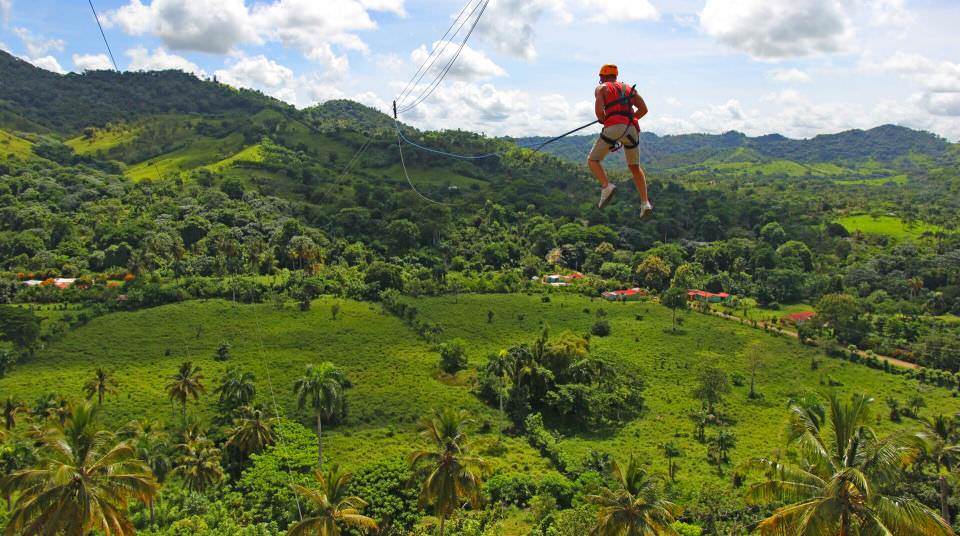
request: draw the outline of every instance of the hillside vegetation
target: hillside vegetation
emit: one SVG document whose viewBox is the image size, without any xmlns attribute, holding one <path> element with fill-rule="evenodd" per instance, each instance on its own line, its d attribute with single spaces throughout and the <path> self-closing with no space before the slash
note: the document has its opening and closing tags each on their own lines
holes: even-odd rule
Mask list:
<svg viewBox="0 0 960 536">
<path fill-rule="evenodd" d="M 593 532 L 609 512 L 656 504 L 663 522 L 648 529 L 618 519 L 617 534 L 743 535 L 812 495 L 856 509 L 871 504 L 888 534 L 948 535 L 960 506 L 953 454 L 960 437 L 960 248 L 960 161 L 957 146 L 928 133 L 890 125 L 799 140 L 743 134 L 662 136 L 644 133 L 643 149 L 655 214 L 641 222 L 633 186 L 615 160 L 607 167 L 622 191 L 606 210 L 596 208 L 598 187 L 582 163 L 591 136 L 566 138 L 542 153 L 516 147 L 516 140 L 459 131 L 427 132 L 400 124 L 406 136 L 429 148 L 468 154 L 496 152 L 498 157 L 460 161 L 405 145 L 401 164 L 393 118 L 360 103 L 337 99 L 301 111 L 258 93 L 175 72 L 55 74 L 0 52 L 0 404 L 4 410 L 0 438 L 0 522 L 10 534 L 33 533 L 30 523 L 72 534 L 107 532 L 89 505 L 106 504 L 117 523 L 148 536 L 269 536 L 296 532 L 299 520 L 327 514 L 345 535 L 364 532 L 349 521 L 395 536 L 579 536 Z M 771 475 L 795 476 L 769 460 L 812 468 L 819 478 L 801 494 L 769 496 Z M 800 438 L 854 453 L 830 459 L 804 448 L 788 423 Z M 873 533 L 858 517 L 846 533 Z M 817 518 L 834 535 L 840 522 Z"/>
</svg>

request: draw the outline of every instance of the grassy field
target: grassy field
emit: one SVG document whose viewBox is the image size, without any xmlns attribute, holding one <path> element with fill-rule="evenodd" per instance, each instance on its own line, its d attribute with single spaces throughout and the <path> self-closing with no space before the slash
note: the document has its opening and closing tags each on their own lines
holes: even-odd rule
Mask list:
<svg viewBox="0 0 960 536">
<path fill-rule="evenodd" d="M 510 344 L 533 339 L 543 321 L 555 334 L 565 329 L 583 334 L 594 321 L 596 308 L 604 308 L 612 326 L 612 336 L 592 339 L 593 353 L 636 368 L 646 378 L 648 411 L 638 420 L 611 434 L 580 430 L 565 430 L 564 449 L 576 456 L 586 456 L 592 448 L 623 456 L 633 453 L 652 461 L 656 469 L 666 471 L 659 445 L 675 440 L 685 453 L 681 463 L 681 488 L 692 493 L 704 478 L 719 478 L 706 461 L 706 447 L 692 438 L 693 426 L 687 415 L 700 405 L 691 395 L 698 371 L 706 364 L 716 364 L 731 373 L 747 374 L 745 353 L 750 344 L 757 344 L 768 360 L 758 378 L 758 388 L 764 399 L 750 402 L 747 387 L 735 387 L 726 408 L 738 423 L 732 428 L 739 441 L 732 457 L 735 463 L 752 456 L 768 453 L 780 444 L 789 399 L 826 389 L 821 383 L 829 378 L 842 384 L 843 392 L 864 391 L 878 398 L 878 407 L 887 396 L 903 398 L 921 389 L 917 383 L 861 366 L 820 356 L 819 370 L 810 370 L 810 359 L 820 354 L 793 339 L 773 336 L 729 321 L 693 313 L 686 316 L 682 335 L 669 334 L 670 312 L 658 305 L 638 303 L 612 304 L 570 296 L 557 296 L 549 303 L 541 303 L 538 296 L 469 296 L 420 299 L 419 310 L 444 327 L 444 335 L 468 340 L 472 364 L 483 364 L 485 356 Z M 945 390 L 921 388 L 931 411 L 948 413 L 960 407 L 960 402 Z M 493 323 L 486 323 L 487 310 L 495 311 Z M 880 419 L 881 428 L 892 428 L 887 419 Z M 884 408 L 877 407 L 877 416 L 884 415 Z"/>
<path fill-rule="evenodd" d="M 240 152 L 243 148 L 243 136 L 237 132 L 223 138 L 200 137 L 186 147 L 154 158 L 149 159 L 127 168 L 123 174 L 134 181 L 157 178 L 159 175 L 165 177 L 177 175 L 181 172 L 186 171 L 210 164 L 216 164 Z"/>
<path fill-rule="evenodd" d="M 98 130 L 91 137 L 81 136 L 69 139 L 65 143 L 69 146 L 78 154 L 91 154 L 100 151 L 106 151 L 123 143 L 131 141 L 137 137 L 140 132 L 140 128 L 126 125 L 122 125 L 109 130 Z"/>
<path fill-rule="evenodd" d="M 877 234 L 889 236 L 896 239 L 918 238 L 925 232 L 933 232 L 937 230 L 937 226 L 921 222 L 915 222 L 911 225 L 907 225 L 903 220 L 895 216 L 876 216 L 864 214 L 842 217 L 837 221 L 852 233 L 858 231 L 868 234 Z"/>
<path fill-rule="evenodd" d="M 28 159 L 33 155 L 32 150 L 32 144 L 28 141 L 3 130 L 0 130 L 0 157 L 13 157 L 23 159 Z"/>
<path fill-rule="evenodd" d="M 781 305 L 779 309 L 767 309 L 759 307 L 748 308 L 745 316 L 742 308 L 730 307 L 716 304 L 712 307 L 725 313 L 750 320 L 764 321 L 777 320 L 788 314 L 813 311 L 814 307 L 808 304 L 801 303 L 799 304 L 787 304 Z"/>
<path fill-rule="evenodd" d="M 905 185 L 908 181 L 907 175 L 902 174 L 887 177 L 863 179 L 841 180 L 835 180 L 834 183 L 841 185 L 861 185 L 880 186 L 892 183 L 900 186 Z"/>
<path fill-rule="evenodd" d="M 114 428 L 134 418 L 157 417 L 173 422 L 178 418 L 162 387 L 184 359 L 201 365 L 208 391 L 189 411 L 204 420 L 212 416 L 216 381 L 228 365 L 239 365 L 256 373 L 260 403 L 269 403 L 271 384 L 282 411 L 290 417 L 296 413 L 291 386 L 308 363 L 330 360 L 343 367 L 355 386 L 347 392 L 350 412 L 347 422 L 328 430 L 326 447 L 334 460 L 352 467 L 406 455 L 416 443 L 415 420 L 436 406 L 467 408 L 479 421 L 494 424 L 489 433 L 472 435 L 496 467 L 538 473 L 550 466 L 520 438 L 505 438 L 503 454 L 487 448 L 497 441 L 498 413 L 480 403 L 470 391 L 471 370 L 449 379 L 436 373 L 437 354 L 400 321 L 382 312 L 378 305 L 342 300 L 339 319 L 330 318 L 331 299 L 318 299 L 308 313 L 265 305 L 234 305 L 224 300 L 196 301 L 100 317 L 51 344 L 0 381 L 0 393 L 31 401 L 48 391 L 78 398 L 83 384 L 97 365 L 111 370 L 121 382 L 120 393 L 106 398 L 105 417 Z M 759 401 L 747 400 L 747 386 L 734 387 L 725 408 L 736 421 L 737 446 L 732 453 L 734 463 L 771 451 L 780 444 L 787 403 L 791 398 L 823 390 L 827 378 L 840 383 L 844 392 L 865 391 L 881 400 L 890 395 L 903 399 L 921 389 L 916 382 L 820 355 L 819 370 L 809 369 L 815 351 L 787 338 L 776 337 L 727 320 L 691 313 L 686 315 L 682 334 L 669 333 L 670 311 L 652 303 L 611 304 L 572 295 L 555 295 L 548 304 L 535 295 L 466 295 L 415 300 L 421 315 L 443 326 L 443 337 L 466 339 L 470 366 L 482 366 L 489 354 L 516 343 L 532 341 L 545 324 L 555 336 L 565 330 L 584 334 L 595 320 L 598 307 L 606 311 L 613 334 L 592 340 L 593 353 L 635 369 L 646 382 L 646 411 L 621 429 L 609 431 L 563 429 L 562 448 L 576 460 L 596 449 L 621 457 L 636 454 L 651 461 L 654 470 L 665 470 L 659 445 L 675 440 L 683 450 L 678 490 L 682 495 L 694 492 L 705 479 L 727 482 L 707 464 L 706 447 L 692 439 L 693 426 L 686 415 L 700 404 L 690 394 L 704 364 L 716 364 L 731 373 L 747 374 L 745 352 L 754 343 L 767 359 L 758 379 Z M 927 413 L 960 411 L 960 401 L 944 389 L 922 388 Z M 231 344 L 231 361 L 219 364 L 212 358 L 221 340 Z M 884 408 L 877 407 L 878 425 L 891 430 Z M 487 323 L 487 311 L 494 311 L 493 322 Z"/>
</svg>

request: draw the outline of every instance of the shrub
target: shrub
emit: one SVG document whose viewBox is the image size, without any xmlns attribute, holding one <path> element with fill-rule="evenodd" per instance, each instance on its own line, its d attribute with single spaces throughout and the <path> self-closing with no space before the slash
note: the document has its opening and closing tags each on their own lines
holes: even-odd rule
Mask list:
<svg viewBox="0 0 960 536">
<path fill-rule="evenodd" d="M 558 507 L 563 508 L 569 508 L 571 504 L 576 490 L 576 485 L 564 476 L 558 473 L 548 473 L 542 477 L 537 487 L 537 494 L 549 496 L 555 500 Z"/>
<path fill-rule="evenodd" d="M 591 328 L 591 334 L 596 336 L 603 337 L 608 336 L 611 332 L 610 322 L 605 319 L 600 319 L 595 322 Z"/>
<path fill-rule="evenodd" d="M 466 367 L 467 361 L 465 347 L 465 342 L 461 339 L 453 339 L 453 340 L 439 345 L 440 361 L 440 368 L 445 372 L 449 374 L 454 374 L 458 371 Z"/>
<path fill-rule="evenodd" d="M 530 475 L 523 473 L 511 472 L 496 475 L 489 479 L 484 487 L 492 502 L 523 507 L 527 505 L 536 492 L 536 483 Z"/>
</svg>

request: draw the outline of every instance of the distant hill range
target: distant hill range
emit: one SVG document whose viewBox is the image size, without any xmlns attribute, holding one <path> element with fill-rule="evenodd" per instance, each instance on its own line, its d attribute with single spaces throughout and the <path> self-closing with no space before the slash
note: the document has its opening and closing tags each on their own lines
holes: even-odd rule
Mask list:
<svg viewBox="0 0 960 536">
<path fill-rule="evenodd" d="M 645 162 L 662 167 L 669 167 L 718 158 L 728 161 L 762 159 L 778 159 L 804 163 L 829 162 L 855 162 L 869 160 L 889 162 L 915 154 L 936 158 L 945 156 L 952 144 L 935 134 L 894 125 L 884 125 L 867 130 L 851 130 L 833 134 L 819 135 L 810 139 L 790 139 L 778 134 L 753 137 L 734 131 L 718 135 L 704 134 L 688 134 L 660 136 L 647 132 L 641 134 L 641 147 Z M 570 136 L 546 147 L 544 151 L 569 160 L 583 161 L 595 141 L 596 135 Z M 518 143 L 529 143 L 550 139 L 545 137 L 518 138 Z"/>
<path fill-rule="evenodd" d="M 343 129 L 364 132 L 393 129 L 393 118 L 365 105 L 347 100 L 334 100 L 301 110 L 256 91 L 238 89 L 178 71 L 128 72 L 98 71 L 61 75 L 44 70 L 0 50 L 0 128 L 12 131 L 57 134 L 65 138 L 76 137 L 89 127 L 103 127 L 109 123 L 133 123 L 166 114 L 183 114 L 210 117 L 231 117 L 242 124 L 245 118 L 255 122 L 269 115 L 310 124 L 331 134 Z M 735 169 L 735 164 L 781 162 L 788 161 L 802 167 L 817 163 L 853 164 L 873 160 L 894 168 L 907 168 L 919 158 L 935 161 L 947 157 L 956 160 L 960 149 L 934 134 L 893 125 L 886 125 L 867 130 L 853 130 L 801 140 L 791 139 L 775 134 L 751 138 L 736 131 L 718 135 L 694 134 L 660 136 L 646 132 L 642 133 L 641 147 L 645 164 L 663 170 L 707 165 L 712 170 Z M 544 152 L 578 164 L 582 162 L 595 139 L 594 135 L 570 136 L 545 147 Z M 543 141 L 546 137 L 527 137 L 514 140 L 523 143 Z M 263 132 L 273 128 L 268 119 Z M 481 136 L 472 136 L 473 141 L 483 142 Z M 462 152 L 470 152 L 471 147 L 462 147 Z"/>
</svg>

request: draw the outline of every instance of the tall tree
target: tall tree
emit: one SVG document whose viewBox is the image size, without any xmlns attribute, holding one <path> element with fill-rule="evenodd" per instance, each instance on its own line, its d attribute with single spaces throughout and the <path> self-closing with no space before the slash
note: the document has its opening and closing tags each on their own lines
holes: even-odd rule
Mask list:
<svg viewBox="0 0 960 536">
<path fill-rule="evenodd" d="M 4 401 L 3 408 L 4 425 L 6 430 L 11 431 L 16 425 L 17 415 L 28 411 L 25 403 L 19 400 L 15 400 L 12 396 L 7 396 Z"/>
<path fill-rule="evenodd" d="M 189 398 L 198 399 L 206 390 L 203 384 L 203 377 L 199 366 L 195 366 L 188 361 L 181 364 L 177 373 L 171 376 L 166 388 L 169 399 L 178 401 L 181 405 L 182 420 L 185 424 L 187 402 Z"/>
<path fill-rule="evenodd" d="M 216 391 L 219 395 L 218 403 L 222 412 L 231 413 L 238 408 L 252 404 L 256 395 L 255 376 L 250 371 L 242 371 L 239 367 L 233 366 L 226 370 Z"/>
<path fill-rule="evenodd" d="M 826 407 L 792 405 L 789 427 L 789 443 L 798 450 L 798 463 L 788 464 L 774 459 L 758 458 L 746 463 L 744 469 L 762 472 L 766 480 L 749 487 L 746 500 L 755 504 L 786 503 L 757 525 L 760 535 L 785 535 L 810 536 L 826 534 L 852 535 L 865 534 L 895 534 L 899 536 L 922 536 L 953 535 L 950 526 L 933 511 L 911 498 L 888 496 L 882 493 L 883 486 L 899 478 L 905 465 L 914 461 L 920 452 L 905 435 L 880 437 L 869 427 L 871 398 L 858 394 L 845 403 L 832 393 L 826 400 Z"/>
<path fill-rule="evenodd" d="M 111 536 L 134 535 L 134 526 L 126 516 L 129 499 L 135 499 L 148 504 L 156 493 L 157 485 L 148 467 L 136 458 L 133 448 L 127 441 L 118 441 L 114 433 L 96 429 L 94 422 L 97 407 L 87 401 L 73 407 L 63 426 L 56 425 L 42 432 L 36 467 L 18 471 L 0 481 L 0 490 L 17 497 L 7 528 L 7 534 L 57 534 L 78 535 L 95 532 Z"/>
<path fill-rule="evenodd" d="M 297 396 L 298 408 L 302 409 L 309 407 L 313 412 L 316 424 L 316 429 L 318 440 L 318 466 L 322 467 L 323 459 L 322 426 L 323 420 L 341 416 L 345 409 L 345 388 L 348 384 L 343 372 L 330 362 L 324 362 L 317 365 L 308 365 L 304 375 L 295 382 L 294 389 Z"/>
<path fill-rule="evenodd" d="M 102 405 L 105 394 L 110 393 L 116 393 L 118 383 L 115 378 L 102 368 L 98 367 L 95 371 L 93 377 L 84 384 L 84 391 L 88 399 L 96 395 L 98 400 L 98 404 Z"/>
<path fill-rule="evenodd" d="M 215 484 L 221 481 L 224 475 L 220 460 L 221 454 L 219 449 L 208 439 L 201 437 L 178 446 L 182 453 L 177 459 L 177 465 L 173 472 L 182 477 L 188 489 L 199 492 L 203 492 Z"/>
<path fill-rule="evenodd" d="M 421 505 L 433 505 L 436 514 L 440 519 L 440 536 L 444 534 L 446 521 L 455 510 L 459 508 L 464 501 L 468 501 L 475 507 L 479 506 L 482 473 L 486 470 L 487 464 L 482 458 L 471 456 L 467 453 L 466 443 L 467 437 L 465 429 L 472 421 L 466 412 L 448 408 L 435 411 L 432 416 L 421 419 L 420 426 L 420 435 L 430 444 L 430 448 L 414 451 L 409 457 L 411 468 L 422 476 L 420 499 Z"/>
<path fill-rule="evenodd" d="M 923 419 L 923 430 L 917 434 L 923 442 L 925 457 L 934 463 L 938 479 L 940 499 L 941 517 L 949 523 L 951 519 L 949 504 L 949 489 L 947 478 L 954 463 L 960 455 L 960 445 L 954 444 L 954 436 L 957 427 L 954 419 L 941 414 L 933 418 Z"/>
<path fill-rule="evenodd" d="M 677 322 L 677 313 L 678 311 L 687 307 L 687 294 L 684 289 L 676 287 L 671 287 L 661 294 L 660 299 L 660 303 L 672 310 L 672 331 L 676 332 Z"/>
<path fill-rule="evenodd" d="M 267 446 L 273 444 L 275 437 L 273 429 L 276 420 L 260 409 L 245 406 L 240 409 L 240 416 L 234 422 L 234 426 L 229 430 L 226 445 L 237 450 L 243 461 L 252 453 L 259 453 Z"/>
<path fill-rule="evenodd" d="M 305 498 L 318 514 L 304 519 L 290 528 L 288 532 L 288 536 L 340 536 L 343 525 L 359 529 L 364 532 L 377 529 L 377 524 L 373 519 L 360 513 L 368 504 L 358 497 L 349 495 L 348 488 L 352 475 L 341 470 L 338 464 L 333 464 L 325 475 L 319 468 L 314 474 L 319 486 L 315 489 L 293 484 L 292 487 L 296 493 Z"/>
<path fill-rule="evenodd" d="M 640 462 L 632 457 L 625 466 L 614 460 L 612 466 L 612 471 L 616 488 L 603 488 L 599 494 L 586 496 L 587 501 L 598 506 L 597 523 L 591 532 L 592 536 L 674 535 L 679 534 L 670 526 L 682 512 L 682 508 L 675 504 L 662 498 L 656 480 L 648 475 Z"/>
<path fill-rule="evenodd" d="M 709 413 L 713 413 L 717 404 L 722 402 L 724 395 L 730 392 L 731 388 L 727 374 L 722 370 L 714 366 L 707 366 L 701 370 L 698 379 L 698 385 L 693 394 L 697 398 L 701 400 L 705 408 Z"/>
</svg>

